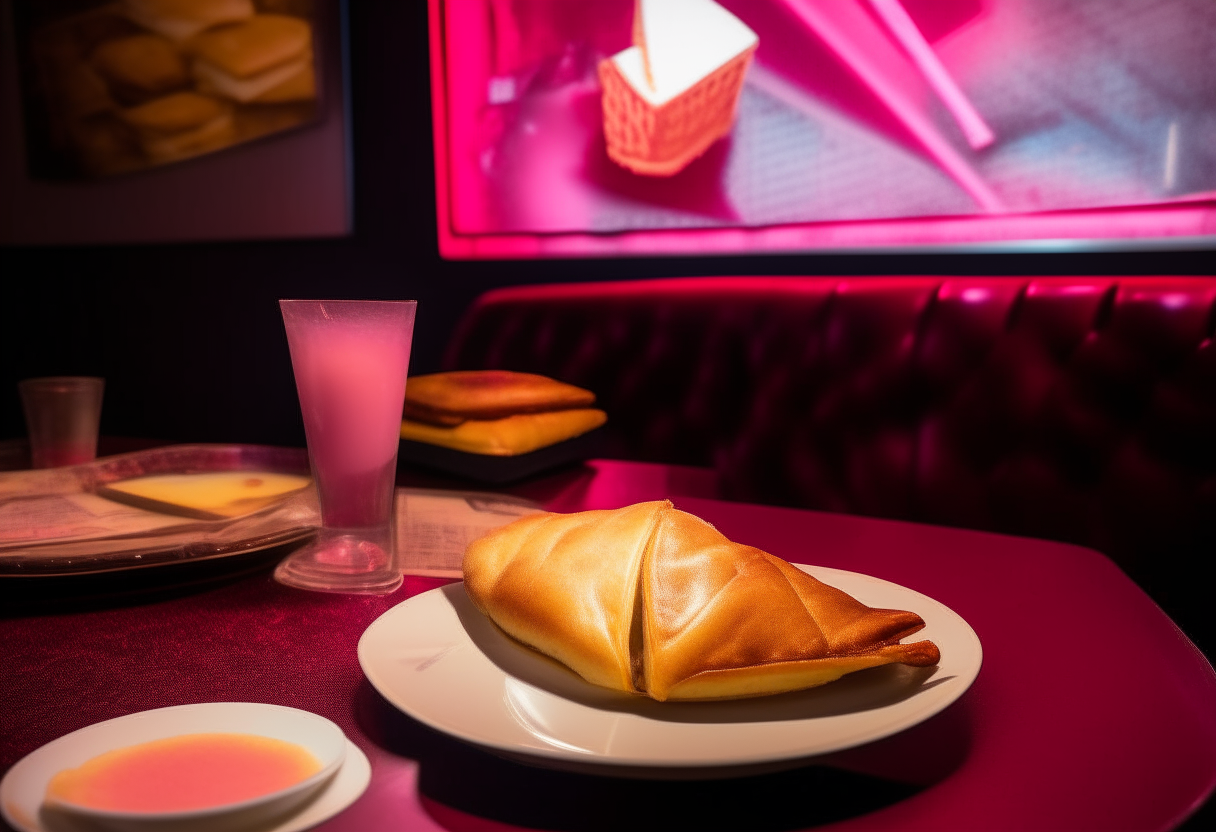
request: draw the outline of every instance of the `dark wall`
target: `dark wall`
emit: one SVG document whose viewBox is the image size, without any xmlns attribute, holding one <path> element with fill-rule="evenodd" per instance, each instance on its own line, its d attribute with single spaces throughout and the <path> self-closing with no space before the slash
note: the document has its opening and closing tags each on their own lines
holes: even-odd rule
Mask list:
<svg viewBox="0 0 1216 832">
<path fill-rule="evenodd" d="M 0 249 L 0 439 L 25 433 L 14 383 L 24 377 L 57 374 L 98 374 L 108 379 L 102 429 L 105 434 L 182 441 L 224 441 L 304 444 L 286 344 L 276 302 L 281 296 L 416 298 L 419 302 L 412 372 L 438 369 L 443 346 L 461 312 L 481 291 L 514 283 L 710 274 L 1116 274 L 1211 273 L 1213 251 L 1087 254 L 805 256 L 517 262 L 444 262 L 436 247 L 425 2 L 350 3 L 351 94 L 354 158 L 355 232 L 345 239 L 147 246 Z"/>
</svg>

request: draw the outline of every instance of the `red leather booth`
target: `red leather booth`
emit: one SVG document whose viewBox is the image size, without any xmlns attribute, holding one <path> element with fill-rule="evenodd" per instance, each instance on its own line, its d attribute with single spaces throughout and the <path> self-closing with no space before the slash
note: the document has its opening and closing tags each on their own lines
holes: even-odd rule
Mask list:
<svg viewBox="0 0 1216 832">
<path fill-rule="evenodd" d="M 444 361 L 448 369 L 501 368 L 546 374 L 593 390 L 610 417 L 603 456 L 714 467 L 726 498 L 902 519 L 1054 539 L 1099 549 L 1120 564 L 1212 656 L 1207 580 L 1216 552 L 1216 277 L 1063 278 L 957 277 L 737 277 L 541 285 L 494 290 L 479 298 L 461 320 Z"/>
</svg>

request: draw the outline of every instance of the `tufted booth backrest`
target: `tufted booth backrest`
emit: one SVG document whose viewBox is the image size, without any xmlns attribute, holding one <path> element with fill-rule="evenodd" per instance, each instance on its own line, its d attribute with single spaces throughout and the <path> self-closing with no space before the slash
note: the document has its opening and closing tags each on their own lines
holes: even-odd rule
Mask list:
<svg viewBox="0 0 1216 832">
<path fill-rule="evenodd" d="M 983 529 L 1076 542 L 1104 551 L 1150 584 L 1157 554 L 1182 551 L 1213 559 L 1216 534 L 1216 278 L 780 278 L 740 277 L 530 286 L 491 291 L 477 300 L 459 325 L 446 357 L 447 368 L 501 368 L 542 373 L 592 389 L 611 416 L 607 455 L 716 467 L 726 497 Z"/>
</svg>

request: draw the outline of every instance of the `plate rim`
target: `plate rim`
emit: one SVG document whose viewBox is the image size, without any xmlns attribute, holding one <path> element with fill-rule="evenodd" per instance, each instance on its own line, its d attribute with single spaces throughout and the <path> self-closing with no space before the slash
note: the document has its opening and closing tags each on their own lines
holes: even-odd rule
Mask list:
<svg viewBox="0 0 1216 832">
<path fill-rule="evenodd" d="M 949 697 L 938 698 L 912 709 L 908 715 L 862 736 L 826 748 L 776 753 L 758 753 L 738 755 L 729 759 L 664 761 L 626 756 L 577 753 L 554 747 L 523 747 L 481 738 L 423 713 L 418 713 L 397 700 L 365 656 L 372 642 L 402 608 L 463 583 L 457 582 L 429 590 L 399 602 L 372 621 L 360 637 L 357 648 L 358 659 L 365 676 L 376 691 L 397 710 L 448 736 L 510 759 L 525 760 L 578 770 L 599 770 L 609 774 L 626 772 L 631 775 L 646 776 L 647 770 L 658 773 L 684 770 L 711 777 L 714 772 L 761 767 L 814 758 L 871 743 L 899 733 L 929 719 L 952 705 L 967 692 L 978 676 L 983 662 L 982 642 L 971 625 L 949 606 L 921 592 L 891 581 L 863 573 L 829 567 L 792 563 L 797 568 L 828 583 L 833 576 L 843 576 L 846 582 L 873 582 L 926 601 L 960 627 L 958 637 L 970 647 L 953 676 L 964 678 Z M 457 644 L 466 644 L 497 668 L 471 638 L 463 627 L 458 627 L 462 640 Z M 498 668 L 504 679 L 515 678 Z M 751 701 L 762 701 L 765 697 L 756 697 Z M 595 708 L 575 702 L 580 707 Z M 794 724 L 803 720 L 790 720 Z"/>
</svg>

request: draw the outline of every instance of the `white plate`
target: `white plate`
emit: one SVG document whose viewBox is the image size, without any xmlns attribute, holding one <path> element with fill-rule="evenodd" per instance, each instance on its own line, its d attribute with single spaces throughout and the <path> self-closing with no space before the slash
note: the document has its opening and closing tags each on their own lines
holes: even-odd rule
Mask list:
<svg viewBox="0 0 1216 832">
<path fill-rule="evenodd" d="M 8 823 L 21 832 L 65 832 L 78 828 L 69 816 L 48 816 L 41 812 L 47 784 L 57 771 L 76 766 L 101 753 L 145 741 L 188 733 L 226 731 L 275 735 L 267 726 L 287 712 L 320 720 L 324 718 L 307 712 L 280 706 L 252 703 L 206 703 L 165 708 L 137 713 L 87 726 L 42 746 L 16 763 L 0 782 L 0 811 Z M 274 825 L 260 828 L 258 832 L 299 832 L 323 821 L 343 810 L 361 795 L 370 781 L 370 765 L 365 755 L 350 741 L 346 739 L 345 758 L 335 774 L 302 809 Z"/>
<path fill-rule="evenodd" d="M 358 645 L 359 662 L 372 685 L 402 712 L 440 731 L 507 756 L 544 764 L 635 776 L 669 777 L 676 768 L 686 776 L 719 776 L 722 769 L 781 763 L 852 747 L 897 733 L 940 712 L 965 692 L 979 672 L 983 652 L 977 635 L 959 615 L 928 596 L 880 579 L 841 570 L 798 565 L 804 571 L 873 607 L 915 610 L 927 624 L 913 639 L 932 639 L 941 650 L 941 663 L 932 669 L 892 665 L 856 672 L 823 687 L 773 696 L 718 702 L 659 702 L 590 685 L 562 665 L 511 640 L 474 607 L 459 583 L 420 594 L 388 610 L 365 631 Z"/>
</svg>

